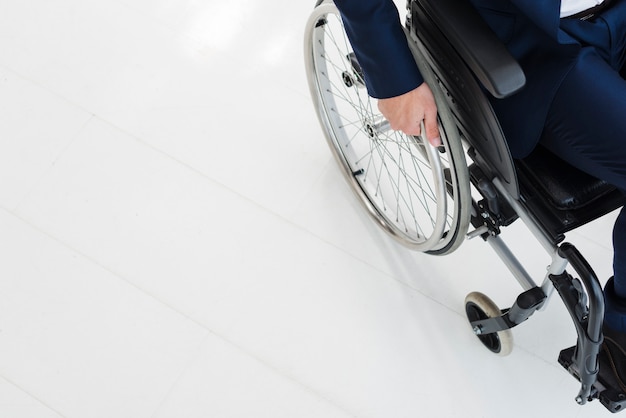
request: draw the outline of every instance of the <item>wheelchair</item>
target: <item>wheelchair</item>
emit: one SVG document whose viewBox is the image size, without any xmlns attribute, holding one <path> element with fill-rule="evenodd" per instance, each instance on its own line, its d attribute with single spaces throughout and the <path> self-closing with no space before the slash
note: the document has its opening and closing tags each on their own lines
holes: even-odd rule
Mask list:
<svg viewBox="0 0 626 418">
<path fill-rule="evenodd" d="M 433 255 L 450 254 L 466 240 L 479 237 L 489 243 L 522 287 L 522 291 L 509 309 L 501 309 L 484 294 L 473 292 L 465 298 L 465 311 L 472 330 L 482 344 L 497 355 L 508 355 L 512 348 L 511 329 L 528 319 L 534 312 L 544 308 L 556 290 L 566 307 L 577 331 L 576 345 L 560 352 L 558 362 L 581 383 L 575 400 L 582 405 L 597 398 L 611 413 L 626 408 L 626 392 L 601 371 L 609 368 L 600 355 L 604 304 L 602 288 L 593 270 L 575 246 L 564 241 L 566 233 L 624 205 L 624 196 L 613 187 L 570 166 L 540 146 L 523 160 L 513 160 L 487 95 L 502 98 L 517 92 L 525 83 L 523 71 L 467 0 L 408 0 L 405 30 L 409 44 L 422 75 L 433 91 L 439 110 L 440 147 L 433 147 L 424 138 L 411 136 L 392 130 L 367 93 L 362 70 L 346 36 L 339 13 L 331 0 L 318 0 L 307 23 L 304 42 L 307 77 L 316 111 L 330 148 L 352 190 L 376 224 L 408 248 Z M 550 265 L 538 285 L 501 238 L 503 231 L 519 218 L 547 253 Z"/>
</svg>

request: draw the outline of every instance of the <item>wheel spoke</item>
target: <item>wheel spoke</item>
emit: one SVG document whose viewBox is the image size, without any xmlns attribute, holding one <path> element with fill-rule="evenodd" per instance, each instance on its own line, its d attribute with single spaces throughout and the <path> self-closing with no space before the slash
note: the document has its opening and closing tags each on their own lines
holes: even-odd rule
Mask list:
<svg viewBox="0 0 626 418">
<path fill-rule="evenodd" d="M 445 237 L 444 232 L 455 228 L 458 223 L 456 201 L 447 194 L 446 189 L 455 190 L 455 173 L 447 154 L 438 153 L 425 141 L 392 130 L 377 109 L 376 100 L 370 97 L 363 85 L 362 75 L 337 11 L 332 4 L 325 2 L 317 8 L 324 11 L 309 21 L 319 23 L 309 30 L 311 39 L 311 62 L 308 68 L 312 67 L 314 76 L 309 78 L 323 125 L 331 148 L 342 166 L 347 179 L 368 210 L 391 235 L 413 248 L 427 251 L 448 245 L 451 241 Z M 446 187 L 447 178 L 443 176 L 444 170 L 450 171 L 451 187 Z"/>
</svg>

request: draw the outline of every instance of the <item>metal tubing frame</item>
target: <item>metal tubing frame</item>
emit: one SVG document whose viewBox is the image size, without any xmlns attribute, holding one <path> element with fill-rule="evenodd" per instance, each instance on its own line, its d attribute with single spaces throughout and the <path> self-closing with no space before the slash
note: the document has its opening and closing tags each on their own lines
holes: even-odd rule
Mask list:
<svg viewBox="0 0 626 418">
<path fill-rule="evenodd" d="M 514 210 L 532 234 L 542 245 L 551 257 L 551 261 L 541 287 L 546 297 L 543 303 L 537 306 L 537 310 L 544 310 L 551 296 L 557 288 L 570 286 L 571 278 L 567 279 L 566 267 L 570 264 L 578 275 L 589 299 L 589 312 L 586 318 L 577 318 L 576 314 L 573 309 L 574 304 L 568 294 L 562 294 L 561 296 L 573 320 L 578 336 L 577 347 L 579 351 L 573 360 L 581 385 L 576 401 L 582 405 L 595 396 L 594 387 L 598 375 L 597 358 L 602 340 L 602 324 L 604 313 L 604 302 L 602 288 L 595 274 L 584 258 L 572 244 L 564 243 L 556 246 L 540 228 L 534 218 L 518 200 L 511 197 L 497 177 L 492 180 L 500 194 Z M 528 273 L 502 240 L 497 236 L 489 235 L 486 239 L 525 290 L 536 286 L 534 282 Z M 507 318 L 491 318 L 497 321 L 493 326 L 502 326 L 509 322 Z"/>
<path fill-rule="evenodd" d="M 575 354 L 572 362 L 581 386 L 576 402 L 583 406 L 588 400 L 598 396 L 595 385 L 599 370 L 598 357 L 603 338 L 602 333 L 602 327 L 605 307 L 603 291 L 597 277 L 584 258 L 573 245 L 564 242 L 559 249 L 560 255 L 568 260 L 578 275 L 580 283 L 584 286 L 588 300 L 588 311 L 582 315 L 574 309 L 580 303 L 572 293 L 573 286 L 571 277 L 564 273 L 560 276 L 552 276 L 552 281 L 559 292 L 573 320 L 578 336 Z"/>
<path fill-rule="evenodd" d="M 529 274 L 502 239 L 498 236 L 489 235 L 486 240 L 504 263 L 520 284 L 524 290 L 528 290 L 537 286 Z"/>
<path fill-rule="evenodd" d="M 527 210 L 517 199 L 512 198 L 502 183 L 498 178 L 493 178 L 492 182 L 500 194 L 513 209 L 529 230 L 533 236 L 537 239 L 549 255 L 551 259 L 547 272 L 543 280 L 541 287 L 547 297 L 546 302 L 549 300 L 554 291 L 549 275 L 557 275 L 563 273 L 568 264 L 567 260 L 559 255 L 559 247 L 554 245 L 548 237 L 537 225 L 537 223 L 532 216 Z M 525 291 L 538 286 L 518 259 L 512 252 L 499 235 L 488 235 L 486 240 L 516 279 Z M 541 309 L 545 309 L 546 304 L 545 302 Z"/>
</svg>

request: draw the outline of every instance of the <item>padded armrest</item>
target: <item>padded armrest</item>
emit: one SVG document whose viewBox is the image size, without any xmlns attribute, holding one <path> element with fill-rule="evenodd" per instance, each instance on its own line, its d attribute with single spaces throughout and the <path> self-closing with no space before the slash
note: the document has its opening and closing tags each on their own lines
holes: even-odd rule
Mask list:
<svg viewBox="0 0 626 418">
<path fill-rule="evenodd" d="M 523 70 L 507 50 L 502 42 L 489 27 L 468 0 L 413 0 L 418 2 L 429 16 L 445 35 L 485 88 L 496 98 L 504 98 L 516 92 L 524 86 L 526 80 Z"/>
</svg>

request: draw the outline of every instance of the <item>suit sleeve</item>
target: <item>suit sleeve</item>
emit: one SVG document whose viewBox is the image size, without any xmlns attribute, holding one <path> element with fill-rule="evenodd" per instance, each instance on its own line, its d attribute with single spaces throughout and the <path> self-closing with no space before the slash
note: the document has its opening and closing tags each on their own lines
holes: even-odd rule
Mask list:
<svg viewBox="0 0 626 418">
<path fill-rule="evenodd" d="M 347 34 L 359 62 L 363 70 L 368 91 L 371 96 L 377 98 L 386 98 L 398 96 L 416 88 L 422 83 L 423 79 L 417 68 L 413 57 L 408 47 L 406 37 L 403 31 L 398 12 L 393 0 L 334 0 L 341 14 Z"/>
</svg>

